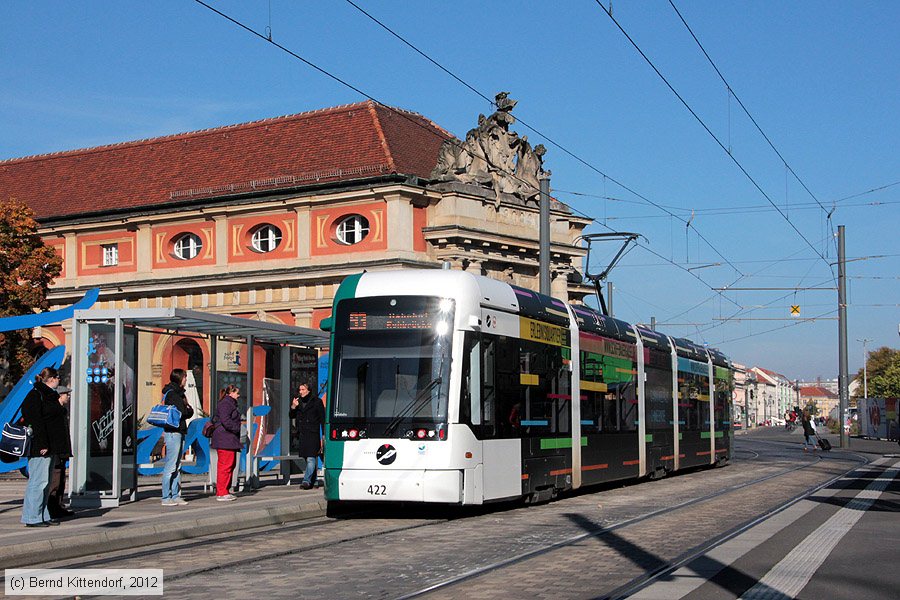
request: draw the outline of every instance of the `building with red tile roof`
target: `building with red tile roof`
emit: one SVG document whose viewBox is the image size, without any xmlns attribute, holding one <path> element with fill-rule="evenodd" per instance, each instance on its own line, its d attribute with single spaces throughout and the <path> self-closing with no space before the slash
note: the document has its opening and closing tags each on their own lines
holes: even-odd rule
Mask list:
<svg viewBox="0 0 900 600">
<path fill-rule="evenodd" d="M 800 388 L 799 392 L 801 404 L 801 408 L 811 404 L 816 406 L 817 414 L 821 416 L 829 416 L 832 411 L 836 409 L 839 403 L 839 396 L 829 390 L 822 387 L 814 386 L 806 386 Z"/>
<path fill-rule="evenodd" d="M 4 194 L 27 200 L 43 224 L 64 219 L 102 217 L 111 213 L 124 214 L 139 209 L 173 208 L 196 204 L 198 200 L 302 188 L 310 186 L 401 175 L 427 178 L 435 164 L 439 147 L 452 135 L 421 115 L 366 102 L 198 131 L 84 149 L 0 161 L 0 189 Z"/>
<path fill-rule="evenodd" d="M 310 327 L 329 315 L 336 288 L 346 276 L 368 270 L 441 267 L 444 263 L 536 290 L 538 279 L 538 204 L 473 185 L 429 180 L 444 142 L 454 136 L 422 115 L 368 101 L 257 121 L 116 144 L 0 161 L 0 197 L 21 199 L 35 211 L 43 239 L 64 257 L 63 271 L 51 290 L 52 309 L 70 305 L 95 286 L 102 290 L 96 308 L 114 309 L 178 307 Z M 161 334 L 139 351 L 143 365 L 136 370 L 143 411 L 158 397 L 162 374 L 176 368 L 202 367 L 201 388 L 210 389 L 209 365 L 226 365 L 205 340 Z M 590 289 L 568 280 L 585 252 L 574 241 L 589 222 L 555 200 L 551 208 L 552 293 L 559 298 L 581 299 Z M 45 347 L 63 344 L 70 335 L 68 322 L 36 332 Z"/>
</svg>

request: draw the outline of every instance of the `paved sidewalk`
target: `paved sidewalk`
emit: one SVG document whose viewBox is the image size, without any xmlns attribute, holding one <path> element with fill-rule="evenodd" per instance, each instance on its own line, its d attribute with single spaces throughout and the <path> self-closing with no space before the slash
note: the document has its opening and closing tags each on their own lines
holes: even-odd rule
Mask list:
<svg viewBox="0 0 900 600">
<path fill-rule="evenodd" d="M 140 477 L 137 502 L 125 502 L 117 508 L 76 509 L 75 517 L 62 520 L 61 525 L 42 528 L 27 528 L 20 522 L 22 501 L 26 480 L 18 474 L 4 474 L 0 480 L 0 568 L 27 567 L 50 561 L 85 556 L 98 552 L 141 547 L 146 545 L 305 519 L 324 515 L 326 506 L 322 489 L 304 490 L 298 485 L 301 478 L 295 475 L 290 486 L 281 485 L 276 475 L 264 476 L 261 488 L 244 492 L 233 502 L 217 502 L 213 491 L 207 494 L 202 491 L 206 476 L 182 476 L 183 496 L 188 502 L 186 506 L 168 507 L 161 506 L 160 477 Z"/>
</svg>

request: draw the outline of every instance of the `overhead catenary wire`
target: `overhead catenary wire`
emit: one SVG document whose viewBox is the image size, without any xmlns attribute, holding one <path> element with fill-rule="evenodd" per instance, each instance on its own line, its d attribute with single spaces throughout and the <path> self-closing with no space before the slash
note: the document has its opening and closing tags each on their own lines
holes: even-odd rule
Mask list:
<svg viewBox="0 0 900 600">
<path fill-rule="evenodd" d="M 561 151 L 598 174 L 619 186 L 642 200 L 646 203 L 689 225 L 683 218 L 675 214 L 621 182 L 610 176 L 597 167 L 568 149 L 545 133 L 516 116 L 517 121 L 525 128 L 536 134 Z M 345 1 L 382 28 L 436 66 L 484 100 L 494 104 L 488 97 L 441 64 L 375 17 L 351 0 Z M 723 260 L 731 266 L 736 272 L 740 273 L 739 269 L 726 257 L 695 227 L 690 228 Z"/>
<path fill-rule="evenodd" d="M 264 41 L 274 46 L 333 80 L 343 85 L 383 107 L 408 120 L 412 123 L 438 136 L 438 134 L 402 112 L 381 102 L 366 92 L 302 57 L 296 53 L 241 22 L 200 0 L 193 0 L 197 3 Z M 684 270 L 699 280 L 707 287 L 711 287 L 708 283 L 694 273 L 688 270 L 646 246 L 640 246 L 662 259 Z M 594 218 L 572 207 L 573 211 L 577 212 L 586 218 L 611 230 L 608 226 L 604 225 Z M 726 297 L 728 301 L 740 307 L 740 304 Z M 514 174 L 506 173 L 514 177 Z"/>
<path fill-rule="evenodd" d="M 707 51 L 672 0 L 667 0 L 708 61 L 727 88 L 730 97 L 733 97 L 738 103 L 741 108 L 768 144 L 777 155 L 787 169 L 826 214 L 830 219 L 830 214 L 828 210 L 818 199 L 805 183 L 794 170 L 783 156 L 746 107 L 731 85 L 726 79 Z"/>
<path fill-rule="evenodd" d="M 681 95 L 661 72 L 613 15 L 611 11 L 598 0 L 594 0 L 599 7 L 607 15 L 645 61 L 708 134 L 728 156 L 751 183 L 788 223 L 791 227 L 806 243 L 829 267 L 832 272 L 833 278 L 836 278 L 833 267 L 825 257 L 794 224 L 762 188 L 753 177 L 711 130 L 703 120 Z"/>
<path fill-rule="evenodd" d="M 367 93 L 309 61 L 284 46 L 269 39 L 265 36 L 207 4 L 201 0 L 194 0 L 199 4 L 254 35 L 270 43 L 288 54 L 329 78 L 345 86 L 368 99 L 408 120 L 412 123 L 428 131 L 435 135 L 439 135 L 436 131 L 432 131 L 403 112 L 393 108 L 379 101 Z M 700 281 L 707 287 L 711 287 L 708 283 L 691 271 L 675 262 L 658 253 L 651 248 L 641 245 L 641 247 L 662 259 L 667 263 L 686 271 Z M 655 204 L 617 181 L 598 170 L 597 171 L 601 174 L 623 188 L 639 197 L 648 201 L 648 204 L 655 205 Z M 534 129 L 529 127 L 533 131 L 564 151 L 569 152 L 563 148 L 546 136 Z M 584 216 L 601 225 L 597 220 L 581 213 Z M 741 305 L 727 298 L 726 299 L 742 309 Z M 714 247 L 708 241 L 704 240 L 710 247 Z M 724 256 L 723 259 L 730 263 Z M 612 230 L 608 225 L 606 228 Z M 877 258 L 875 257 L 864 257 L 867 258 Z M 677 214 L 672 216 L 677 218 Z M 886 255 L 880 255 L 879 258 Z M 735 271 L 740 271 L 735 268 Z"/>
</svg>

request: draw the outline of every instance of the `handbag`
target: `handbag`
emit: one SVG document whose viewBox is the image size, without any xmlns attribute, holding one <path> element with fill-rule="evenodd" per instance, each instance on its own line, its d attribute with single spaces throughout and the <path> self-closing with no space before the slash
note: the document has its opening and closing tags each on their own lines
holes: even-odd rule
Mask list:
<svg viewBox="0 0 900 600">
<path fill-rule="evenodd" d="M 177 428 L 180 426 L 181 414 L 180 410 L 174 405 L 169 405 L 165 403 L 166 398 L 170 390 L 167 390 L 163 397 L 163 402 L 152 407 L 147 417 L 147 422 L 152 425 L 159 427 L 170 427 Z"/>
<path fill-rule="evenodd" d="M 14 425 L 10 423 L 5 423 L 0 436 L 0 452 L 13 457 L 20 458 L 27 456 L 30 449 L 32 434 L 32 430 L 28 427 Z"/>
<path fill-rule="evenodd" d="M 204 425 L 202 429 L 202 434 L 204 437 L 211 438 L 215 429 L 219 425 L 213 419 L 209 419 Z"/>
<path fill-rule="evenodd" d="M 147 418 L 147 422 L 152 425 L 159 427 L 167 427 L 179 428 L 181 417 L 181 413 L 179 409 L 173 405 L 160 404 L 151 408 Z"/>
</svg>

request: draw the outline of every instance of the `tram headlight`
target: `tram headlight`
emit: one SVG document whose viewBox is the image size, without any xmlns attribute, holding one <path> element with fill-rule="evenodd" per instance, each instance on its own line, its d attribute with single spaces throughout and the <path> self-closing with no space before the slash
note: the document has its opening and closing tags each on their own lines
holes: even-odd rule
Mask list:
<svg viewBox="0 0 900 600">
<path fill-rule="evenodd" d="M 453 300 L 449 298 L 442 298 L 439 303 L 439 310 L 443 313 L 447 313 L 451 311 L 453 307 Z"/>
<path fill-rule="evenodd" d="M 447 334 L 449 330 L 449 324 L 445 321 L 438 321 L 435 327 L 435 330 L 438 336 L 443 336 Z"/>
</svg>

